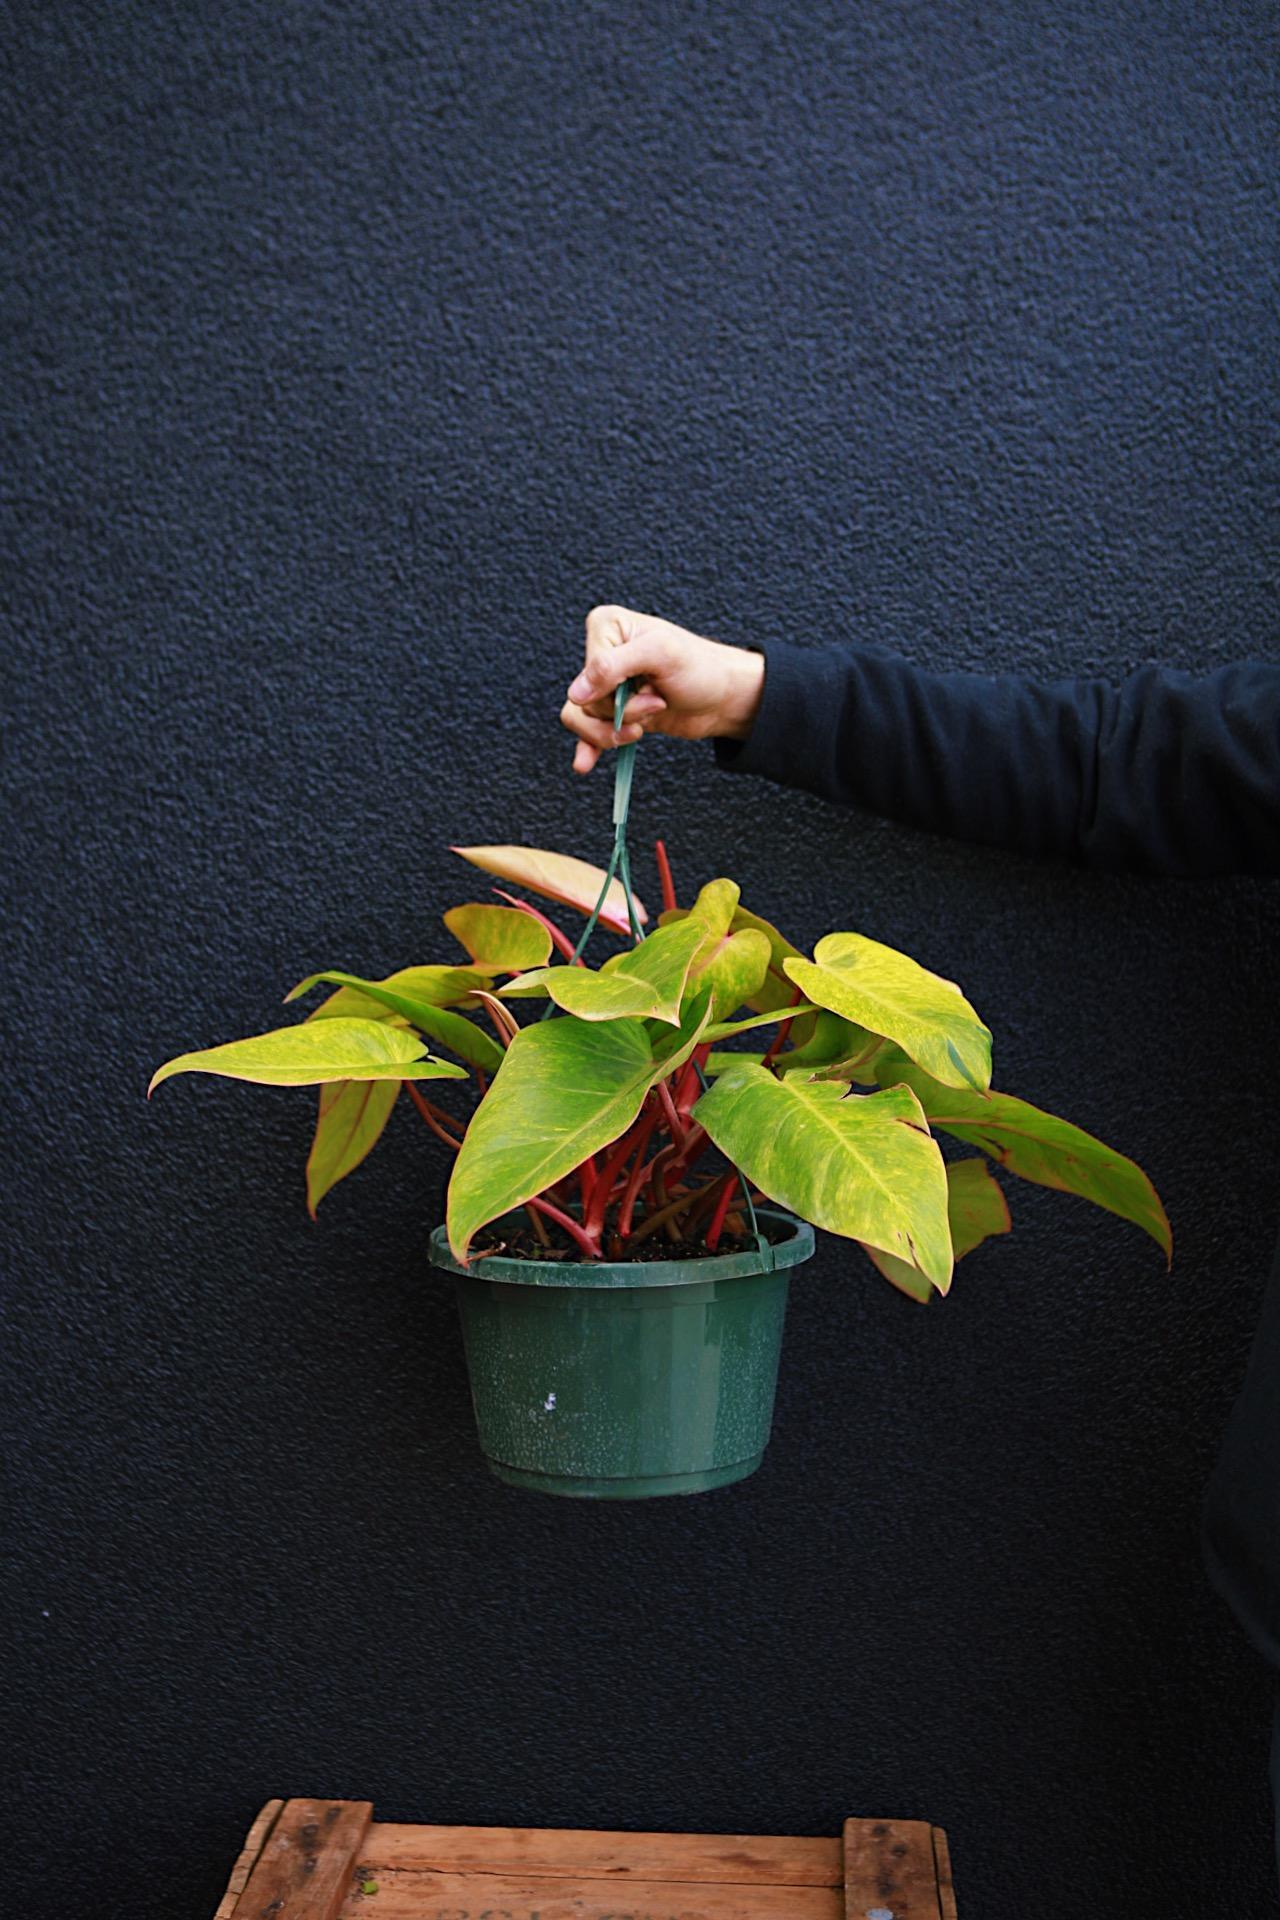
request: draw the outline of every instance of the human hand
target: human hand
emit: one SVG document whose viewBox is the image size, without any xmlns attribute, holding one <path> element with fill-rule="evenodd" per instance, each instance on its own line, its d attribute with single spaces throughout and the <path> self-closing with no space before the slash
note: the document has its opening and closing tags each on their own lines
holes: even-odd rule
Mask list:
<svg viewBox="0 0 1280 1920">
<path fill-rule="evenodd" d="M 716 736 L 743 740 L 751 730 L 763 688 L 764 656 L 705 638 L 662 620 L 615 606 L 599 606 L 587 616 L 585 666 L 571 685 L 559 718 L 578 738 L 573 764 L 576 773 L 589 773 L 604 750 L 638 740 L 646 730 L 692 741 Z M 614 730 L 614 692 L 626 678 L 640 682 L 626 704 L 619 732 Z"/>
</svg>

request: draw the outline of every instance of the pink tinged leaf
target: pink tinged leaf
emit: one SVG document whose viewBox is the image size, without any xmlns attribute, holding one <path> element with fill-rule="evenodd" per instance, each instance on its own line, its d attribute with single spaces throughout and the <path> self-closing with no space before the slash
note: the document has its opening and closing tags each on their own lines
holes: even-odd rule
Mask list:
<svg viewBox="0 0 1280 1920">
<path fill-rule="evenodd" d="M 1139 1227 L 1153 1238 L 1171 1263 L 1172 1235 L 1165 1209 L 1150 1179 L 1137 1164 L 1074 1125 L 1013 1096 L 994 1090 L 981 1094 L 939 1084 L 893 1048 L 875 1062 L 880 1085 L 907 1085 L 915 1091 L 932 1126 L 976 1147 L 1022 1179 L 1078 1195 Z"/>
<path fill-rule="evenodd" d="M 309 1214 L 315 1219 L 319 1202 L 336 1184 L 360 1164 L 380 1138 L 401 1089 L 399 1080 L 364 1082 L 335 1082 L 321 1087 L 316 1129 L 306 1166 L 307 1201 Z"/>
<path fill-rule="evenodd" d="M 581 860 L 544 850 L 514 846 L 456 846 L 451 849 L 483 871 L 589 915 L 594 908 L 605 879 L 604 870 Z M 600 923 L 624 935 L 629 931 L 625 894 L 618 880 L 613 880 L 600 915 Z M 640 924 L 647 924 L 649 914 L 638 899 L 634 900 Z"/>
<path fill-rule="evenodd" d="M 948 1213 L 954 1254 L 958 1261 L 988 1238 L 1006 1234 L 1011 1230 L 1011 1217 L 1006 1197 L 984 1160 L 976 1157 L 949 1162 L 947 1169 L 949 1194 Z"/>
</svg>

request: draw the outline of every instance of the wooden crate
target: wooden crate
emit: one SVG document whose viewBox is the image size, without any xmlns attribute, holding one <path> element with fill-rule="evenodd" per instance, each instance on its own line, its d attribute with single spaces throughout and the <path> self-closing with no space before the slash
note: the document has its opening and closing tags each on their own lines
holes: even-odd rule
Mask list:
<svg viewBox="0 0 1280 1920">
<path fill-rule="evenodd" d="M 957 1920 L 946 1838 L 941 1829 L 916 1821 L 849 1819 L 840 1838 L 759 1837 L 409 1825 L 373 1822 L 370 1802 L 295 1800 L 268 1802 L 255 1822 L 214 1920 Z"/>
</svg>

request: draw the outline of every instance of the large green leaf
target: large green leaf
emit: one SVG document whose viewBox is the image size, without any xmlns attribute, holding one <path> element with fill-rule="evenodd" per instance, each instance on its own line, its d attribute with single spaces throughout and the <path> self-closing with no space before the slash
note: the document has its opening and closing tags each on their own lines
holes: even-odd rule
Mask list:
<svg viewBox="0 0 1280 1920">
<path fill-rule="evenodd" d="M 1172 1239 L 1167 1215 L 1152 1182 L 1137 1164 L 1077 1127 L 1013 1096 L 992 1090 L 985 1096 L 939 1084 L 899 1053 L 889 1052 L 877 1062 L 877 1076 L 881 1086 L 906 1085 L 915 1092 L 932 1126 L 978 1148 L 1017 1175 L 1031 1182 L 1074 1193 L 1142 1228 L 1171 1259 Z"/>
<path fill-rule="evenodd" d="M 641 943 L 605 961 L 600 971 L 603 978 L 622 978 L 642 984 L 649 989 L 653 997 L 648 1016 L 676 1026 L 679 1022 L 681 1003 L 692 963 L 703 944 L 704 934 L 695 920 L 683 924 L 659 928 Z"/>
<path fill-rule="evenodd" d="M 958 1261 L 988 1237 L 1009 1232 L 1011 1223 L 1006 1199 L 983 1159 L 970 1158 L 947 1164 L 948 1218 L 954 1258 Z M 893 1255 L 864 1243 L 864 1248 L 881 1274 L 900 1290 L 922 1303 L 932 1297 L 932 1289 L 919 1271 Z"/>
<path fill-rule="evenodd" d="M 820 1227 L 896 1254 L 945 1292 L 952 1269 L 944 1162 L 914 1095 L 906 1087 L 873 1094 L 856 1094 L 834 1082 L 812 1082 L 795 1075 L 781 1080 L 761 1065 L 747 1063 L 721 1075 L 693 1108 L 694 1115 L 718 1147 L 766 1195 Z"/>
<path fill-rule="evenodd" d="M 450 909 L 443 917 L 445 925 L 477 965 L 503 972 L 517 973 L 544 965 L 551 952 L 551 936 L 547 929 L 529 915 L 516 909 L 483 903 L 470 903 Z"/>
<path fill-rule="evenodd" d="M 471 997 L 479 990 L 488 990 L 499 968 L 457 967 L 438 965 L 426 965 L 401 969 L 375 983 L 379 987 L 409 995 L 417 1002 L 434 1007 L 446 1008 L 475 1003 Z M 381 1008 L 366 992 L 344 986 L 307 1015 L 310 1020 L 337 1017 L 386 1018 L 390 1010 Z M 305 990 L 305 982 L 291 992 L 290 999 Z"/>
<path fill-rule="evenodd" d="M 874 1033 L 894 1041 L 931 1076 L 947 1085 L 984 1089 L 990 1085 L 991 1034 L 954 983 L 929 972 L 905 954 L 856 933 L 830 933 L 817 943 L 814 960 L 786 958 L 783 969 L 813 1002 Z"/>
<path fill-rule="evenodd" d="M 306 1167 L 308 1210 L 314 1219 L 320 1200 L 364 1159 L 381 1136 L 400 1091 L 400 1080 L 363 1082 L 341 1081 L 321 1086 L 317 1124 Z"/>
<path fill-rule="evenodd" d="M 544 850 L 517 846 L 455 846 L 452 850 L 482 870 L 589 915 L 594 908 L 606 875 L 604 870 L 575 858 Z M 624 934 L 630 930 L 624 892 L 616 878 L 610 885 L 599 923 Z M 649 917 L 643 905 L 633 894 L 638 919 L 643 926 Z"/>
<path fill-rule="evenodd" d="M 639 1020 L 621 1020 L 590 1024 L 566 1017 L 525 1027 L 511 1043 L 497 1077 L 472 1118 L 450 1180 L 447 1215 L 449 1241 L 456 1258 L 463 1261 L 478 1229 L 564 1178 L 592 1154 L 615 1142 L 636 1117 L 650 1086 L 682 1064 L 701 1038 L 701 1025 L 675 1032 L 655 1050 Z"/>
<path fill-rule="evenodd" d="M 402 987 L 371 981 L 339 971 L 327 970 L 312 975 L 298 984 L 285 998 L 292 1001 L 321 983 L 335 984 L 349 989 L 404 1019 L 471 1066 L 491 1075 L 496 1073 L 502 1061 L 502 1050 L 490 1037 L 463 1015 L 437 1007 Z M 528 922 L 537 931 L 536 923 Z"/>
<path fill-rule="evenodd" d="M 173 1075 L 199 1071 L 268 1085 L 304 1085 L 346 1080 L 465 1078 L 464 1068 L 427 1057 L 427 1046 L 408 1030 L 384 1022 L 353 1018 L 330 1019 L 297 1025 L 180 1056 L 163 1065 L 152 1078 L 148 1093 Z"/>
</svg>

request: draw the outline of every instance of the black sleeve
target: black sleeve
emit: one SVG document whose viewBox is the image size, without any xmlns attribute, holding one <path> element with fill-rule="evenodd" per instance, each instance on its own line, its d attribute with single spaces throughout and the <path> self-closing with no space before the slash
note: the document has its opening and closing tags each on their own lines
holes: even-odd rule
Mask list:
<svg viewBox="0 0 1280 1920">
<path fill-rule="evenodd" d="M 930 672 L 892 654 L 859 645 L 820 648 L 773 642 L 760 648 L 767 663 L 762 705 L 746 742 L 714 741 L 720 766 L 757 774 L 933 832 L 1037 854 L 1062 856 L 1100 867 L 1173 874 L 1280 873 L 1280 666 L 1258 662 L 1229 665 L 1203 678 L 1144 666 L 1118 687 L 1090 678 L 1039 684 L 1016 675 Z"/>
</svg>

